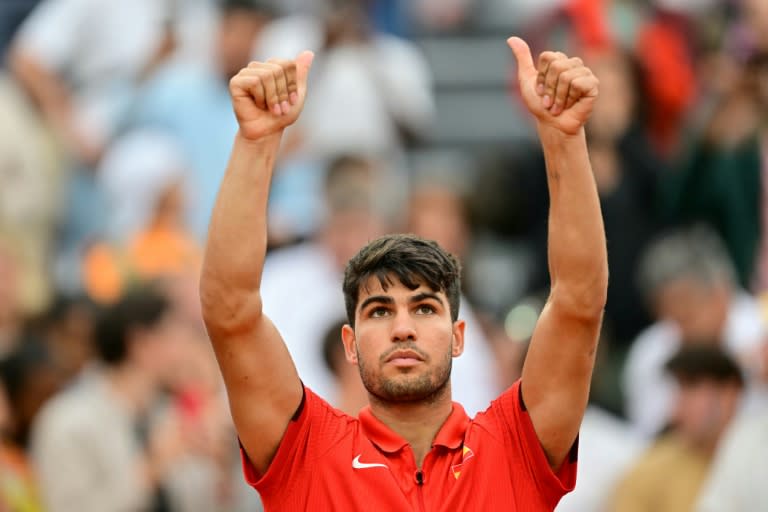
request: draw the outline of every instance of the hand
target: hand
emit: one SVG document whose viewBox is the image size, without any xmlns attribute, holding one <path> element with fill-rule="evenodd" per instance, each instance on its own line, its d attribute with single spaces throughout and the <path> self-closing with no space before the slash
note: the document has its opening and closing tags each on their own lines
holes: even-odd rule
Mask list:
<svg viewBox="0 0 768 512">
<path fill-rule="evenodd" d="M 540 54 L 536 67 L 529 48 L 523 39 L 512 37 L 507 41 L 514 54 L 518 64 L 518 79 L 522 96 L 527 108 L 537 119 L 542 124 L 556 128 L 570 136 L 579 133 L 591 113 L 594 102 L 598 95 L 599 80 L 583 63 L 580 58 L 568 58 L 564 53 L 547 51 Z"/>
<path fill-rule="evenodd" d="M 314 56 L 312 52 L 305 51 L 293 61 L 272 59 L 266 62 L 252 62 L 231 79 L 229 88 L 236 117 L 239 123 L 241 135 L 247 139 L 256 140 L 281 131 L 296 121 L 303 107 L 306 94 L 306 86 L 308 74 Z"/>
</svg>

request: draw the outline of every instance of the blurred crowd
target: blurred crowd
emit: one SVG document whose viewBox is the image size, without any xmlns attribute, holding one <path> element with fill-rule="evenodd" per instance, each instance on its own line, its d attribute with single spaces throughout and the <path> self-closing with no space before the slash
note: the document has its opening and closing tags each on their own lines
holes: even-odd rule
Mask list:
<svg viewBox="0 0 768 512">
<path fill-rule="evenodd" d="M 768 20 L 765 0 L 4 0 L 0 5 L 0 512 L 259 511 L 258 496 L 242 482 L 238 445 L 217 367 L 200 315 L 197 289 L 207 224 L 237 126 L 228 95 L 228 79 L 251 60 L 294 57 L 305 48 L 317 53 L 303 117 L 286 133 L 272 184 L 269 218 L 270 246 L 262 287 L 265 309 L 284 337 L 304 382 L 338 408 L 355 415 L 367 400 L 356 369 L 345 362 L 339 332 L 345 317 L 340 282 L 345 262 L 368 240 L 387 232 L 411 232 L 436 240 L 464 262 L 461 315 L 468 322 L 466 353 L 453 363 L 453 396 L 473 415 L 519 377 L 528 341 L 547 292 L 547 187 L 544 164 L 531 120 L 520 114 L 512 58 L 499 60 L 486 42 L 503 53 L 506 35 L 519 34 L 537 51 L 553 49 L 582 57 L 601 80 L 600 97 L 586 131 L 605 223 L 611 277 L 592 394 L 582 430 L 577 490 L 564 498 L 557 511 L 768 512 Z M 494 114 L 514 136 L 494 132 Z"/>
</svg>

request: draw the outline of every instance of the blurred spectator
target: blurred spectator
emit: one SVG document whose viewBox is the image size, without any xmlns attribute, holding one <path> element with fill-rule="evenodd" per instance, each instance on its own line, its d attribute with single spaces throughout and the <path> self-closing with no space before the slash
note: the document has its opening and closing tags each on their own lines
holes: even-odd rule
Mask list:
<svg viewBox="0 0 768 512">
<path fill-rule="evenodd" d="M 256 39 L 272 15 L 263 0 L 220 0 L 212 54 L 209 58 L 196 61 L 176 60 L 160 68 L 157 73 L 144 84 L 136 98 L 126 123 L 140 129 L 147 126 L 167 132 L 177 140 L 189 166 L 189 186 L 194 207 L 189 213 L 193 232 L 198 240 L 204 240 L 218 185 L 224 172 L 231 147 L 231 142 L 237 129 L 228 89 L 230 78 L 250 61 Z"/>
<path fill-rule="evenodd" d="M 183 274 L 197 271 L 201 258 L 201 250 L 197 241 L 189 232 L 185 220 L 186 206 L 187 166 L 174 140 L 160 133 L 148 130 L 126 134 L 113 145 L 100 166 L 98 180 L 111 207 L 104 217 L 109 230 L 105 240 L 90 247 L 86 253 L 83 265 L 83 279 L 86 290 L 95 299 L 102 302 L 113 302 L 132 281 L 145 281 L 171 274 Z"/>
<path fill-rule="evenodd" d="M 147 510 L 161 484 L 184 452 L 185 444 L 177 417 L 170 415 L 150 424 L 144 448 L 138 434 L 142 420 L 157 398 L 158 389 L 176 366 L 182 346 L 179 339 L 184 332 L 170 312 L 168 300 L 150 289 L 132 291 L 104 312 L 97 323 L 96 346 L 101 364 L 93 368 L 47 403 L 35 422 L 31 448 L 46 509 L 52 512 L 60 511 Z"/>
<path fill-rule="evenodd" d="M 700 496 L 697 512 L 751 512 L 763 510 L 768 502 L 768 463 L 768 411 L 755 416 L 743 416 L 734 421 L 719 447 L 708 478 Z"/>
<path fill-rule="evenodd" d="M 648 444 L 634 432 L 628 424 L 597 406 L 591 404 L 586 410 L 579 433 L 579 465 L 578 484 L 572 492 L 565 495 L 556 508 L 556 512 L 603 512 L 614 511 L 610 506 L 613 490 L 624 473 L 633 465 Z"/>
<path fill-rule="evenodd" d="M 49 372 L 42 345 L 28 338 L 23 347 L 0 361 L 0 510 L 12 512 L 39 512 L 43 510 L 33 472 L 27 457 L 22 439 L 26 434 L 22 431 L 28 429 L 31 418 L 29 414 L 34 415 L 42 402 L 53 393 L 56 383 Z"/>
<path fill-rule="evenodd" d="M 26 451 L 33 425 L 41 409 L 48 399 L 60 388 L 63 381 L 60 373 L 53 363 L 45 345 L 43 341 L 31 335 L 22 335 L 16 344 L 14 351 L 6 356 L 2 364 L 3 368 L 3 382 L 10 407 L 12 420 L 11 439 L 15 446 Z"/>
<path fill-rule="evenodd" d="M 360 2 L 354 0 L 337 0 L 325 14 L 320 25 L 313 18 L 291 17 L 278 20 L 266 28 L 258 41 L 257 58 L 293 58 L 304 49 L 316 50 L 317 55 L 311 76 L 313 93 L 308 97 L 302 117 L 288 144 L 315 157 L 330 158 L 339 154 L 364 154 L 379 158 L 388 157 L 401 151 L 403 146 L 424 138 L 432 122 L 434 107 L 430 69 L 419 50 L 408 41 L 372 31 Z"/>
<path fill-rule="evenodd" d="M 657 322 L 641 332 L 630 349 L 624 370 L 623 379 L 628 417 L 643 435 L 652 436 L 660 432 L 671 418 L 674 390 L 673 382 L 663 372 L 665 361 L 684 345 L 707 343 L 717 340 L 727 352 L 738 359 L 747 356 L 761 344 L 766 334 L 765 321 L 758 303 L 737 286 L 733 269 L 727 254 L 717 238 L 710 231 L 700 230 L 668 234 L 652 244 L 643 256 L 640 268 L 641 285 L 657 318 Z"/>
<path fill-rule="evenodd" d="M 726 245 L 737 270 L 739 281 L 744 288 L 761 288 L 767 271 L 761 267 L 766 259 L 766 248 L 760 245 L 765 236 L 763 199 L 767 181 L 764 177 L 768 152 L 765 148 L 765 120 L 768 115 L 768 86 L 764 85 L 768 74 L 768 56 L 755 55 L 748 63 L 741 79 L 718 102 L 704 129 L 703 136 L 694 145 L 682 170 L 667 177 L 666 183 L 671 219 L 680 223 L 705 222 L 719 233 Z"/>
<path fill-rule="evenodd" d="M 94 325 L 97 312 L 95 304 L 89 299 L 83 295 L 71 296 L 60 292 L 54 298 L 46 311 L 37 317 L 28 322 L 27 328 L 33 330 L 45 344 L 53 364 L 61 374 L 62 378 L 66 383 L 77 377 L 83 369 L 94 357 L 93 337 Z"/>
<path fill-rule="evenodd" d="M 707 481 L 701 495 L 697 512 L 712 512 L 724 510 L 731 512 L 744 512 L 761 510 L 768 502 L 768 488 L 765 484 L 768 479 L 768 466 L 765 462 L 768 458 L 768 409 L 763 408 L 750 414 L 743 413 L 733 422 L 718 449 Z M 760 348 L 752 356 L 749 368 L 753 377 L 757 377 L 764 385 L 768 385 L 768 340 L 765 340 Z"/>
<path fill-rule="evenodd" d="M 19 87 L 9 76 L 0 71 L 0 110 L 4 119 L 0 126 L 0 237 L 13 247 L 18 259 L 19 306 L 24 313 L 39 313 L 45 308 L 50 297 L 51 287 L 48 259 L 53 246 L 53 239 L 61 209 L 60 196 L 64 187 L 65 177 L 60 164 L 60 154 L 43 123 Z"/>
<path fill-rule="evenodd" d="M 643 70 L 648 96 L 648 111 L 650 131 L 656 150 L 670 158 L 675 156 L 679 144 L 684 120 L 696 98 L 698 86 L 693 62 L 694 56 L 691 44 L 691 23 L 686 11 L 674 3 L 663 0 L 655 0 L 653 8 L 653 15 L 640 28 L 637 37 L 637 54 Z"/>
<path fill-rule="evenodd" d="M 172 18 L 171 1 L 127 0 L 105 3 L 98 0 L 42 0 L 20 28 L 10 53 L 10 67 L 21 84 L 39 106 L 45 118 L 80 162 L 95 164 L 115 128 L 125 100 L 129 99 L 132 87 L 149 74 L 159 61 L 170 54 L 176 44 L 168 23 Z"/>
<path fill-rule="evenodd" d="M 609 283 L 604 326 L 611 334 L 612 339 L 626 347 L 640 331 L 650 323 L 636 280 L 637 269 L 641 252 L 659 228 L 655 214 L 657 181 L 664 170 L 645 135 L 640 117 L 640 106 L 644 99 L 637 64 L 629 54 L 617 49 L 596 53 L 587 61 L 601 82 L 601 96 L 587 125 L 587 135 L 590 148 L 590 158 L 600 198 L 607 240 L 611 278 Z"/>
<path fill-rule="evenodd" d="M 676 512 L 692 510 L 709 470 L 713 455 L 724 432 L 737 412 L 744 384 L 740 369 L 733 360 L 718 348 L 717 344 L 683 347 L 665 366 L 678 383 L 679 391 L 675 401 L 675 416 L 670 431 L 659 438 L 637 462 L 618 486 L 613 512 Z"/>
<path fill-rule="evenodd" d="M 222 382 L 211 346 L 194 324 L 184 324 L 176 365 L 172 370 L 169 385 L 172 396 L 171 409 L 179 419 L 181 430 L 180 434 L 186 441 L 188 447 L 163 482 L 168 492 L 170 510 L 183 512 L 203 512 L 228 511 L 234 509 L 241 498 L 237 494 L 237 486 L 242 484 L 239 449 L 224 393 Z"/>
<path fill-rule="evenodd" d="M 42 0 L 19 29 L 9 54 L 9 69 L 34 102 L 45 120 L 72 159 L 65 163 L 70 174 L 64 196 L 65 214 L 61 220 L 56 258 L 55 277 L 59 285 L 71 291 L 79 289 L 78 274 L 69 272 L 69 267 L 78 265 L 80 248 L 103 229 L 103 213 L 110 206 L 100 194 L 94 176 L 95 168 L 118 129 L 118 123 L 129 106 L 138 85 L 152 74 L 160 64 L 184 46 L 178 35 L 187 17 L 199 15 L 200 0 L 188 0 L 182 9 L 176 9 L 175 0 L 123 0 L 108 2 L 97 0 Z M 206 32 L 194 36 L 206 42 Z"/>
</svg>

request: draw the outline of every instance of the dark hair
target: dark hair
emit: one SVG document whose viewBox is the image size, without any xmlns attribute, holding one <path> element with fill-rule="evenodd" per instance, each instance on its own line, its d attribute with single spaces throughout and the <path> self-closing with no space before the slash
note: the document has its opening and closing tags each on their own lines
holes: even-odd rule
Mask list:
<svg viewBox="0 0 768 512">
<path fill-rule="evenodd" d="M 169 300 L 152 285 L 130 290 L 116 303 L 105 308 L 100 314 L 96 324 L 95 337 L 97 352 L 103 362 L 112 366 L 118 366 L 125 360 L 128 349 L 129 336 L 135 328 L 151 328 L 159 323 L 170 308 Z"/>
<path fill-rule="evenodd" d="M 457 319 L 460 303 L 460 264 L 456 258 L 441 248 L 436 242 L 423 239 L 414 235 L 397 234 L 384 236 L 370 242 L 364 247 L 348 262 L 344 276 L 343 289 L 348 320 L 350 325 L 354 326 L 355 313 L 361 288 L 370 278 L 375 276 L 385 290 L 393 284 L 393 276 L 409 289 L 416 289 L 422 284 L 427 286 L 435 292 L 444 291 L 449 303 L 452 321 Z"/>
<path fill-rule="evenodd" d="M 733 382 L 743 387 L 744 378 L 741 370 L 733 359 L 714 343 L 686 345 L 675 354 L 666 364 L 665 369 L 682 384 L 693 384 L 707 380 L 723 383 Z"/>
<path fill-rule="evenodd" d="M 24 334 L 16 343 L 16 348 L 0 360 L 0 383 L 4 386 L 11 408 L 17 409 L 23 394 L 33 376 L 37 371 L 52 368 L 53 364 L 50 354 L 44 342 L 34 335 Z"/>
</svg>

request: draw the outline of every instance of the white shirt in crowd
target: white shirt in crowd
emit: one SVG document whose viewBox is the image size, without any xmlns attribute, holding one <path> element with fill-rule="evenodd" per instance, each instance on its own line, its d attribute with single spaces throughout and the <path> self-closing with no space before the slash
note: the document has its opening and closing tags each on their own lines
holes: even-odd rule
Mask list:
<svg viewBox="0 0 768 512">
<path fill-rule="evenodd" d="M 180 43 L 178 50 L 183 53 L 187 49 L 198 56 L 209 47 L 213 23 L 211 0 L 186 0 L 181 8 L 174 8 L 172 0 L 42 0 L 20 27 L 13 45 L 34 57 L 43 67 L 63 78 L 74 95 L 74 110 L 78 125 L 83 132 L 102 142 L 113 133 L 115 126 L 130 101 L 140 75 L 162 43 L 168 23 L 174 23 L 174 32 Z"/>
<path fill-rule="evenodd" d="M 742 415 L 735 420 L 720 445 L 712 465 L 710 475 L 702 491 L 697 512 L 768 512 L 768 411 L 758 415 Z"/>
<path fill-rule="evenodd" d="M 651 437 L 663 429 L 670 417 L 674 399 L 675 387 L 673 379 L 665 371 L 665 364 L 681 347 L 681 334 L 677 325 L 668 321 L 660 321 L 648 327 L 638 335 L 629 352 L 623 374 L 623 383 L 626 400 L 626 412 L 632 424 L 645 436 Z M 722 340 L 724 349 L 736 358 L 757 348 L 765 339 L 766 327 L 762 312 L 758 303 L 754 298 L 743 292 L 738 292 L 734 296 L 725 325 Z M 746 408 L 763 401 L 762 392 L 749 388 L 745 403 Z"/>
</svg>

